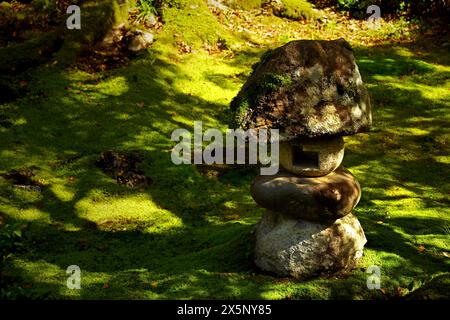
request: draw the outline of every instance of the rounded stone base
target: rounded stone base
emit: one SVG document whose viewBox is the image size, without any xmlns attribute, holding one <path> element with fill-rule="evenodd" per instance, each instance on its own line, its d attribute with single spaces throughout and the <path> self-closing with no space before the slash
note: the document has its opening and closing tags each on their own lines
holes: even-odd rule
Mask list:
<svg viewBox="0 0 450 320">
<path fill-rule="evenodd" d="M 313 178 L 296 176 L 290 173 L 280 171 L 277 175 L 268 176 L 260 175 L 254 179 L 251 188 L 251 194 L 256 203 L 260 206 L 268 210 L 285 214 L 296 219 L 304 219 L 310 221 L 334 221 L 352 212 L 360 199 L 361 191 L 360 185 L 352 174 L 342 166 L 335 171 L 325 176 Z"/>
<path fill-rule="evenodd" d="M 354 268 L 363 253 L 363 247 L 367 241 L 362 228 L 358 220 L 353 214 L 349 214 L 329 225 L 290 218 L 284 215 L 267 211 L 256 227 L 254 256 L 256 265 L 262 270 L 275 273 L 281 276 L 291 276 L 297 278 L 306 278 L 323 274 L 330 274 Z"/>
</svg>

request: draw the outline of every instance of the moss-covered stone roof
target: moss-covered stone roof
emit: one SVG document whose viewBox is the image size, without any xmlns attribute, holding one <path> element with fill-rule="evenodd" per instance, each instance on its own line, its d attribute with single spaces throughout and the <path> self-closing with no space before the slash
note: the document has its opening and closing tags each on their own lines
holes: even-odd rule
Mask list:
<svg viewBox="0 0 450 320">
<path fill-rule="evenodd" d="M 288 140 L 326 136 L 349 135 L 364 131 L 370 128 L 372 120 L 370 99 L 362 80 L 350 45 L 343 39 L 331 41 L 323 41 L 303 40 L 293 41 L 264 55 L 252 74 L 232 102 L 231 107 L 233 114 L 233 126 L 245 128 L 278 128 L 283 138 Z"/>
</svg>

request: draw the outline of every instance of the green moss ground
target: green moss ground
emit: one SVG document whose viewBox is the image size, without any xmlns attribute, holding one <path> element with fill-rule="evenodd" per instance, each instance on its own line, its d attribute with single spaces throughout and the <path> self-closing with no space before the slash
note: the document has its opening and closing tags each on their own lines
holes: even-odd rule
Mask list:
<svg viewBox="0 0 450 320">
<path fill-rule="evenodd" d="M 320 16 L 313 10 L 313 6 L 308 2 L 304 0 L 282 0 L 283 8 L 280 13 L 281 16 L 291 19 L 316 19 Z"/>
<path fill-rule="evenodd" d="M 300 281 L 281 279 L 260 272 L 251 265 L 250 233 L 263 211 L 256 206 L 249 193 L 250 182 L 258 170 L 234 168 L 225 169 L 217 176 L 207 174 L 194 166 L 176 166 L 170 161 L 171 132 L 179 127 L 193 130 L 193 120 L 202 120 L 205 127 L 227 128 L 222 116 L 259 56 L 276 42 L 253 48 L 244 46 L 232 56 L 224 54 L 209 55 L 201 48 L 193 54 L 181 55 L 169 40 L 181 28 L 189 29 L 184 20 L 179 20 L 180 27 L 168 26 L 150 51 L 138 58 L 129 66 L 106 73 L 89 74 L 74 70 L 42 66 L 30 73 L 29 95 L 1 107 L 2 113 L 11 119 L 13 126 L 9 128 L 0 127 L 0 173 L 19 168 L 34 167 L 39 180 L 47 185 L 42 193 L 14 188 L 0 177 L 0 209 L 10 221 L 26 225 L 23 234 L 24 249 L 7 259 L 3 273 L 21 279 L 9 290 L 25 292 L 30 297 L 110 299 L 227 298 L 300 299 L 364 299 L 394 297 L 433 283 L 432 279 L 448 279 L 450 260 L 442 254 L 450 251 L 449 158 L 450 53 L 433 46 L 423 48 L 417 45 L 359 47 L 355 50 L 362 75 L 373 98 L 374 112 L 374 132 L 346 138 L 346 153 L 344 164 L 358 179 L 362 187 L 362 198 L 355 211 L 363 225 L 368 241 L 360 267 L 347 275 L 337 278 Z M 108 149 L 139 150 L 145 154 L 143 169 L 155 182 L 147 190 L 135 190 L 120 186 L 93 165 L 100 152 Z M 366 268 L 373 264 L 381 266 L 383 291 L 371 291 L 366 288 Z M 82 290 L 69 290 L 66 286 L 66 267 L 76 264 L 82 269 Z M 193 30 L 182 35 L 200 43 L 205 40 Z M 175 12 L 166 14 L 167 22 L 177 18 Z"/>
</svg>

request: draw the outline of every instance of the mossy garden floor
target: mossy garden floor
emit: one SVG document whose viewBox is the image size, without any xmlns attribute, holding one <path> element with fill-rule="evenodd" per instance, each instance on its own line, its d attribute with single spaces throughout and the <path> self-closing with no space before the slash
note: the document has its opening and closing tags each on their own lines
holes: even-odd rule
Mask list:
<svg viewBox="0 0 450 320">
<path fill-rule="evenodd" d="M 450 52 L 432 44 L 414 43 L 366 47 L 353 43 L 361 73 L 372 96 L 374 125 L 372 132 L 347 138 L 344 164 L 358 179 L 362 187 L 362 198 L 355 211 L 366 233 L 368 241 L 360 267 L 343 277 L 300 281 L 264 274 L 253 267 L 251 260 L 250 233 L 263 211 L 253 201 L 249 192 L 250 182 L 259 170 L 233 166 L 218 173 L 187 165 L 177 166 L 171 163 L 170 152 L 175 143 L 170 140 L 172 131 L 178 128 L 193 130 L 193 120 L 202 120 L 205 127 L 227 128 L 222 116 L 252 67 L 267 48 L 278 46 L 289 37 L 252 45 L 250 40 L 240 41 L 240 49 L 210 55 L 200 47 L 191 53 L 182 54 L 169 41 L 178 28 L 190 28 L 178 20 L 160 35 L 152 49 L 132 61 L 131 65 L 104 73 L 88 74 L 81 71 L 44 66 L 30 72 L 29 94 L 14 102 L 2 105 L 2 110 L 12 118 L 13 126 L 0 128 L 0 173 L 21 168 L 34 168 L 36 179 L 46 185 L 42 192 L 23 190 L 14 187 L 5 179 L 0 178 L 0 210 L 9 220 L 23 225 L 23 248 L 6 260 L 3 275 L 16 277 L 16 283 L 9 289 L 33 298 L 94 299 L 190 299 L 194 298 L 333 299 L 378 299 L 397 297 L 433 283 L 432 279 L 443 279 L 431 295 L 448 295 L 450 239 L 449 180 L 450 100 Z M 118 185 L 94 165 L 101 151 L 110 150 L 139 150 L 144 156 L 143 171 L 154 180 L 148 189 L 131 189 Z M 66 268 L 77 264 L 81 269 L 81 290 L 69 290 L 66 285 Z M 368 290 L 366 268 L 377 264 L 381 269 L 381 290 Z"/>
</svg>

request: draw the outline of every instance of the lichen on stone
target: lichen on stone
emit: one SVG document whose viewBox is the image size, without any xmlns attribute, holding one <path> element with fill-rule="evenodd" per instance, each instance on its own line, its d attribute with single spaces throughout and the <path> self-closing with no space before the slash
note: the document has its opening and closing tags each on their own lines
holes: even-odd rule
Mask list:
<svg viewBox="0 0 450 320">
<path fill-rule="evenodd" d="M 248 110 L 251 106 L 252 101 L 256 101 L 265 95 L 269 95 L 276 91 L 291 85 L 293 81 L 290 75 L 278 74 L 272 73 L 268 73 L 270 74 L 265 74 L 261 82 L 251 88 L 247 91 L 241 96 L 237 96 L 233 100 L 231 104 L 231 108 L 234 112 L 234 116 L 232 120 L 231 126 L 241 126 L 247 114 Z"/>
<path fill-rule="evenodd" d="M 233 121 L 231 125 L 241 127 L 245 129 L 265 127 L 277 129 L 289 140 L 327 136 L 336 136 L 349 135 L 365 131 L 371 127 L 371 107 L 369 95 L 363 84 L 351 47 L 344 39 L 330 41 L 323 41 L 303 40 L 293 41 L 281 47 L 264 54 L 260 61 L 255 67 L 249 78 L 231 104 L 232 117 Z"/>
</svg>

